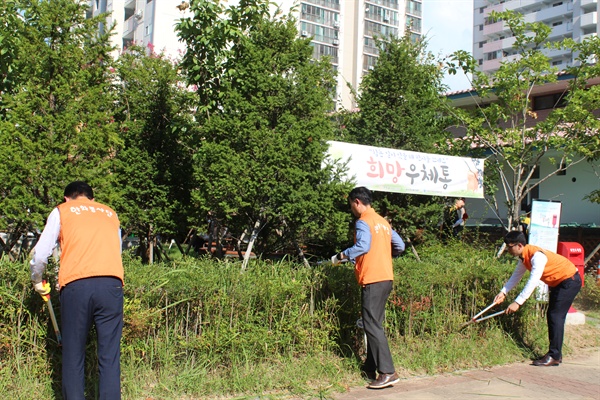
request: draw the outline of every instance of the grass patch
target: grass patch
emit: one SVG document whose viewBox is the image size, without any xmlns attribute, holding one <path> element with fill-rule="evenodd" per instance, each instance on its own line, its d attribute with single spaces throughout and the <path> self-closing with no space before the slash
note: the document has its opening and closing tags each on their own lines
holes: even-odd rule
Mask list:
<svg viewBox="0 0 600 400">
<path fill-rule="evenodd" d="M 143 265 L 138 259 L 125 257 L 125 324 L 122 345 L 123 397 L 127 399 L 164 399 L 285 398 L 330 398 L 333 394 L 365 383 L 359 371 L 364 351 L 362 331 L 355 326 L 360 313 L 360 293 L 351 265 L 336 267 L 321 265 L 309 268 L 288 262 L 253 260 L 242 274 L 239 262 L 184 257 L 174 262 Z M 530 300 L 515 315 L 498 317 L 458 330 L 461 325 L 490 303 L 514 268 L 514 259 L 495 259 L 493 250 L 451 242 L 446 246 L 433 246 L 420 250 L 420 263 L 409 253 L 394 261 L 396 280 L 386 311 L 386 328 L 398 372 L 404 377 L 486 367 L 525 359 L 546 353 L 547 336 L 543 305 Z M 27 263 L 10 263 L 0 260 L 0 366 L 0 390 L 6 398 L 29 399 L 31 393 L 47 399 L 60 399 L 60 354 L 49 319 L 40 299 L 30 287 Z M 587 325 L 583 327 L 567 327 L 565 355 L 578 351 L 583 341 L 588 346 L 598 346 L 597 327 Z M 96 398 L 95 344 L 88 346 L 86 390 L 89 398 Z M 577 297 L 581 304 L 596 312 L 596 286 L 587 288 Z M 57 294 L 53 292 L 55 308 L 59 305 Z M 520 287 L 508 296 L 514 298 Z"/>
</svg>

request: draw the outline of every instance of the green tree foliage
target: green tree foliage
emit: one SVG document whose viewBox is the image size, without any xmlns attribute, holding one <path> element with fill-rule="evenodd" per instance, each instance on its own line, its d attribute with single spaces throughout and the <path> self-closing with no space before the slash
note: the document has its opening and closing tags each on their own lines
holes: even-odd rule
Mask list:
<svg viewBox="0 0 600 400">
<path fill-rule="evenodd" d="M 106 179 L 112 156 L 120 143 L 112 117 L 112 99 L 106 72 L 110 63 L 108 35 L 99 34 L 97 27 L 104 17 L 85 19 L 87 4 L 70 0 L 43 1 L 39 0 L 18 0 L 13 4 L 19 11 L 20 17 L 1 21 L 18 22 L 5 28 L 15 36 L 8 42 L 19 47 L 6 49 L 7 53 L 19 55 L 10 62 L 11 70 L 18 71 L 11 83 L 2 94 L 0 121 L 0 229 L 16 233 L 42 226 L 45 218 L 52 207 L 62 201 L 62 194 L 65 184 L 75 179 L 87 179 L 101 194 L 109 191 Z"/>
<path fill-rule="evenodd" d="M 18 45 L 17 47 L 18 36 L 14 34 L 21 31 L 21 21 L 18 16 L 18 12 L 15 0 L 5 0 L 0 5 L 0 103 L 2 98 L 2 94 L 10 88 L 15 70 L 13 66 L 14 61 L 18 53 Z"/>
<path fill-rule="evenodd" d="M 236 73 L 235 64 L 240 51 L 239 47 L 240 41 L 258 26 L 260 22 L 269 15 L 269 2 L 264 0 L 239 0 L 237 4 L 226 7 L 221 0 L 191 0 L 190 5 L 190 10 L 194 17 L 182 19 L 177 26 L 180 38 L 186 43 L 187 49 L 182 61 L 182 65 L 187 72 L 190 84 L 196 85 L 199 98 L 199 111 L 208 113 L 218 108 L 220 104 L 222 82 L 231 79 Z"/>
<path fill-rule="evenodd" d="M 600 39 L 595 36 L 578 43 L 568 40 L 552 43 L 547 39 L 552 29 L 542 23 L 526 23 L 521 15 L 510 11 L 500 13 L 494 12 L 489 16 L 497 21 L 502 20 L 510 29 L 515 42 L 513 47 L 519 56 L 503 63 L 491 77 L 476 69 L 477 64 L 471 55 L 463 51 L 455 52 L 448 64 L 449 72 L 454 74 L 458 69 L 473 76 L 473 87 L 480 101 L 473 109 L 454 109 L 455 114 L 466 130 L 462 144 L 467 148 L 487 149 L 491 154 L 486 163 L 486 192 L 488 201 L 499 214 L 499 204 L 506 203 L 508 210 L 506 230 L 518 228 L 520 203 L 532 189 L 565 168 L 584 161 L 597 159 L 600 154 L 600 122 L 592 111 L 600 109 L 600 86 L 589 86 L 590 80 L 600 76 L 600 68 L 596 63 L 600 48 Z M 550 66 L 550 60 L 542 51 L 547 48 L 570 49 L 576 56 L 576 62 L 565 71 L 570 81 L 562 96 L 565 106 L 552 109 L 544 120 L 532 108 L 532 93 L 540 86 L 557 82 L 557 68 Z M 541 158 L 555 155 L 557 168 L 535 182 L 530 179 Z M 496 186 L 499 177 L 500 187 Z"/>
<path fill-rule="evenodd" d="M 145 49 L 133 46 L 116 61 L 114 81 L 118 100 L 115 118 L 120 127 L 120 135 L 125 145 L 115 156 L 115 179 L 119 195 L 112 203 L 120 213 L 122 224 L 129 233 L 133 233 L 141 239 L 142 249 L 154 241 L 156 234 L 185 236 L 190 205 L 190 196 L 194 183 L 192 169 L 191 151 L 186 146 L 187 138 L 194 128 L 192 109 L 194 94 L 188 90 L 183 83 L 184 78 L 177 73 L 178 65 L 162 55 L 153 54 L 147 55 Z M 141 252 L 145 259 L 148 254 Z"/>
<path fill-rule="evenodd" d="M 445 129 L 451 122 L 442 114 L 446 100 L 442 94 L 446 88 L 442 83 L 443 73 L 437 60 L 427 49 L 427 41 L 412 41 L 408 35 L 401 38 L 392 38 L 386 41 L 378 41 L 379 58 L 374 68 L 363 78 L 357 103 L 359 112 L 347 114 L 343 119 L 345 128 L 340 133 L 340 140 L 367 145 L 430 153 L 440 153 L 439 143 L 447 137 Z M 437 197 L 379 192 L 375 194 L 376 208 L 391 219 L 396 229 L 409 238 L 421 237 L 426 227 L 436 227 L 441 215 L 441 202 Z"/>
<path fill-rule="evenodd" d="M 305 245 L 313 238 L 336 237 L 347 228 L 348 213 L 335 211 L 344 203 L 343 196 L 348 189 L 332 178 L 332 168 L 320 168 L 327 149 L 325 139 L 331 137 L 332 129 L 326 114 L 332 102 L 333 70 L 328 62 L 311 61 L 312 49 L 308 40 L 299 39 L 294 20 L 288 17 L 269 18 L 260 3 L 256 3 L 251 15 L 238 16 L 248 11 L 248 1 L 229 8 L 226 13 L 228 19 L 214 25 L 209 37 L 188 34 L 203 31 L 206 15 L 211 12 L 214 3 L 201 1 L 191 4 L 197 17 L 180 25 L 181 33 L 188 45 L 187 61 L 226 51 L 227 68 L 202 72 L 206 82 L 218 82 L 219 94 L 206 99 L 201 96 L 200 108 L 212 111 L 202 122 L 202 132 L 194 157 L 199 188 L 194 197 L 199 210 L 212 213 L 212 217 L 221 220 L 238 239 L 243 231 L 253 229 L 250 241 L 261 231 L 258 252 L 272 252 L 296 241 Z M 223 41 L 215 40 L 217 28 L 229 32 L 244 32 L 223 48 Z M 184 62 L 194 83 L 198 76 L 196 66 Z M 198 81 L 198 90 L 213 90 Z M 245 23 L 250 20 L 254 22 L 250 29 Z"/>
</svg>

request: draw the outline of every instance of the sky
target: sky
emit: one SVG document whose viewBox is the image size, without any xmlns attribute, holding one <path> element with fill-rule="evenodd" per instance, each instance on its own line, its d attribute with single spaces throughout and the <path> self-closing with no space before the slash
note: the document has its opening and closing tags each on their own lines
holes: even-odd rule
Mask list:
<svg viewBox="0 0 600 400">
<path fill-rule="evenodd" d="M 435 55 L 446 56 L 457 50 L 465 50 L 472 54 L 473 20 L 473 0 L 423 0 L 423 32 L 428 40 L 428 44 L 427 49 Z M 456 91 L 470 88 L 469 80 L 458 71 L 457 75 L 451 76 L 447 75 L 443 82 L 450 87 L 449 91 Z"/>
</svg>

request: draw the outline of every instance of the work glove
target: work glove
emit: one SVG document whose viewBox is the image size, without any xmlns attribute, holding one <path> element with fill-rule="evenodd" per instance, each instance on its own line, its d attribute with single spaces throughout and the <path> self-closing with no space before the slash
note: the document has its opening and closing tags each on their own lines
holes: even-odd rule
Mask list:
<svg viewBox="0 0 600 400">
<path fill-rule="evenodd" d="M 467 213 L 465 212 L 462 217 L 462 218 L 465 222 L 469 217 Z"/>
<path fill-rule="evenodd" d="M 331 264 L 335 266 L 340 264 L 341 262 L 341 253 L 337 253 L 331 257 Z"/>
<path fill-rule="evenodd" d="M 51 290 L 50 288 L 50 284 L 45 281 L 41 281 L 43 282 L 34 283 L 34 287 L 35 291 L 41 295 L 45 300 L 47 295 L 48 296 Z"/>
</svg>

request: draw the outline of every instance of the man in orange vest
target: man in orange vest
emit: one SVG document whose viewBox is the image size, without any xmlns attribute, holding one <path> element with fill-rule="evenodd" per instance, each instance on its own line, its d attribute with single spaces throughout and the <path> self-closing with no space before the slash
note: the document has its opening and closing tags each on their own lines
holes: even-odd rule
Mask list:
<svg viewBox="0 0 600 400">
<path fill-rule="evenodd" d="M 562 361 L 562 347 L 564 335 L 564 327 L 567 313 L 582 285 L 582 281 L 575 265 L 565 257 L 533 245 L 526 244 L 525 235 L 519 231 L 511 231 L 504 238 L 508 252 L 519 259 L 517 266 L 512 275 L 494 300 L 496 304 L 502 303 L 505 299 L 508 292 L 516 286 L 526 271 L 530 271 L 530 276 L 525 286 L 513 303 L 508 306 L 505 313 L 510 314 L 516 312 L 525 301 L 530 297 L 540 280 L 549 286 L 549 300 L 547 314 L 547 320 L 549 340 L 549 351 L 542 357 L 533 361 L 534 366 L 558 366 Z"/>
<path fill-rule="evenodd" d="M 124 275 L 121 257 L 121 238 L 119 221 L 116 213 L 108 206 L 95 202 L 92 188 L 86 182 L 76 181 L 66 186 L 64 193 L 64 202 L 52 210 L 35 249 L 30 265 L 31 277 L 35 290 L 42 295 L 49 294 L 50 286 L 42 284 L 42 276 L 46 268 L 47 262 L 58 242 L 61 248 L 60 265 L 58 280 L 60 291 L 62 343 L 62 393 L 65 400 L 84 399 L 84 372 L 86 341 L 91 324 L 95 324 L 98 341 L 99 399 L 120 399 L 120 345 L 123 323 L 123 279 Z"/>
<path fill-rule="evenodd" d="M 371 208 L 372 196 L 370 190 L 364 187 L 357 187 L 351 191 L 348 198 L 352 214 L 359 219 L 355 222 L 355 244 L 351 247 L 332 257 L 332 264 L 336 265 L 346 258 L 355 263 L 355 275 L 358 283 L 362 288 L 362 318 L 364 330 L 367 337 L 367 357 L 362 369 L 371 381 L 368 387 L 374 389 L 380 389 L 388 387 L 398 382 L 399 378 L 395 370 L 387 339 L 384 332 L 383 325 L 386 303 L 393 286 L 393 276 L 392 255 L 397 255 L 404 251 L 405 245 L 401 238 L 390 226 L 388 222 Z"/>
</svg>

